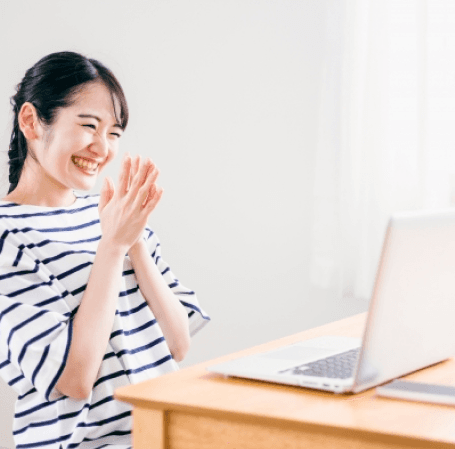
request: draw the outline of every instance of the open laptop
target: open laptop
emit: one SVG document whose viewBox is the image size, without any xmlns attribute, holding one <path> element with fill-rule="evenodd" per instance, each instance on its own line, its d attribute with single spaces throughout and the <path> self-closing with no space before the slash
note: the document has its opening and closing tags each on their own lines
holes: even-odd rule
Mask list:
<svg viewBox="0 0 455 449">
<path fill-rule="evenodd" d="M 270 351 L 240 358 L 209 367 L 207 370 L 227 375 L 294 385 L 340 393 L 349 392 L 356 393 L 455 356 L 455 210 L 404 212 L 392 215 L 385 236 L 364 332 L 362 339 L 334 336 L 311 339 Z"/>
</svg>

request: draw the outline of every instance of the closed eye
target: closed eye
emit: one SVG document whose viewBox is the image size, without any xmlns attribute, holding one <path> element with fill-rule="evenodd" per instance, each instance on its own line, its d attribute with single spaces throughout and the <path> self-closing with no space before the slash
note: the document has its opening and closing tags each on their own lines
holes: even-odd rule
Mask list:
<svg viewBox="0 0 455 449">
<path fill-rule="evenodd" d="M 96 130 L 96 126 L 93 124 L 85 124 L 81 126 L 86 127 L 88 127 L 93 129 Z M 110 134 L 117 137 L 115 138 L 120 138 L 121 136 L 121 134 L 117 133 L 112 133 Z"/>
</svg>

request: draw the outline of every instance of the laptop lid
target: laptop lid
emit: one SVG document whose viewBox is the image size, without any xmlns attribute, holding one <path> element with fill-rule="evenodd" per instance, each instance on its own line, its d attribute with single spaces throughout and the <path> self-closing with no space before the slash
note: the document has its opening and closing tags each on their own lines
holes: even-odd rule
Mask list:
<svg viewBox="0 0 455 449">
<path fill-rule="evenodd" d="M 372 297 L 370 303 L 368 316 L 354 382 L 353 391 L 358 392 L 439 362 L 455 355 L 455 337 L 453 333 L 455 313 L 455 210 L 444 210 L 442 211 L 415 211 L 394 214 L 391 218 L 386 234 Z"/>
</svg>

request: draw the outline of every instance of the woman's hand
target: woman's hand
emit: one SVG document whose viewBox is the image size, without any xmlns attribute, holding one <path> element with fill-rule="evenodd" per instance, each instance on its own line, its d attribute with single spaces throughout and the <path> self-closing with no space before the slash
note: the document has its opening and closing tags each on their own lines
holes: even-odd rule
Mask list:
<svg viewBox="0 0 455 449">
<path fill-rule="evenodd" d="M 102 231 L 102 238 L 119 247 L 126 253 L 141 237 L 148 220 L 149 215 L 153 211 L 160 200 L 163 192 L 162 188 L 157 186 L 156 182 L 159 172 L 149 157 L 142 162 L 139 155 L 132 160 L 127 152 L 124 157 L 119 177 L 119 186 L 117 190 L 109 176 L 105 178 L 101 191 L 99 205 L 99 212 Z"/>
</svg>

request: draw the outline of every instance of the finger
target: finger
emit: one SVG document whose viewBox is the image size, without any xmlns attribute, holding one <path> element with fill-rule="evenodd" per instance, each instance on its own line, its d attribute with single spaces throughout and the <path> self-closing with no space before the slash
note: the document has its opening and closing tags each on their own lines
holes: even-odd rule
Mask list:
<svg viewBox="0 0 455 449">
<path fill-rule="evenodd" d="M 98 206 L 99 211 L 101 212 L 104 208 L 108 202 L 108 198 L 109 194 L 108 190 L 108 186 L 106 178 L 104 178 L 102 186 L 100 193 L 100 196 Z"/>
<path fill-rule="evenodd" d="M 146 213 L 149 214 L 153 211 L 161 199 L 162 195 L 163 195 L 164 189 L 161 187 L 157 187 L 155 193 L 152 198 L 148 201 L 145 207 Z"/>
<path fill-rule="evenodd" d="M 155 183 L 160 173 L 159 169 L 152 163 L 147 174 L 147 178 L 151 178 L 152 182 Z"/>
<path fill-rule="evenodd" d="M 122 161 L 122 167 L 119 178 L 119 189 L 120 193 L 125 194 L 129 190 L 130 178 L 131 166 L 132 162 L 129 153 L 125 153 L 125 154 Z"/>
<path fill-rule="evenodd" d="M 139 186 L 143 186 L 145 183 L 149 183 L 150 181 L 149 177 L 153 183 L 156 178 L 155 170 L 157 170 L 153 162 L 150 158 L 146 158 L 143 163 L 143 166 L 139 171 L 137 175 L 137 181 L 139 182 Z"/>
<path fill-rule="evenodd" d="M 152 188 L 156 180 L 158 174 L 158 170 L 154 166 L 150 159 L 149 161 L 152 165 L 145 174 L 145 178 L 143 183 L 141 186 L 137 196 L 138 201 L 140 205 L 145 206 L 146 203 L 151 194 Z M 151 168 L 153 165 L 153 169 Z"/>
<path fill-rule="evenodd" d="M 140 188 L 141 189 L 144 183 L 147 179 L 147 173 L 149 169 L 151 162 L 152 161 L 148 158 L 140 167 L 137 173 L 132 181 L 130 190 L 133 194 L 135 198 L 138 194 Z"/>
<path fill-rule="evenodd" d="M 152 198 L 156 191 L 157 190 L 156 181 L 160 173 L 159 169 L 152 163 L 147 173 L 147 177 L 146 184 L 150 186 L 148 190 L 148 194 L 142 205 L 145 207 L 148 201 Z"/>
<path fill-rule="evenodd" d="M 142 207 L 146 207 L 147 203 L 150 201 L 151 201 L 157 190 L 157 187 L 155 183 L 153 183 L 150 187 L 148 191 L 147 196 L 142 204 Z"/>
<path fill-rule="evenodd" d="M 156 166 L 150 158 L 146 158 L 143 163 L 147 166 L 147 169 L 143 177 L 140 177 L 139 181 L 141 186 L 142 185 L 152 176 L 152 181 L 153 183 L 156 179 L 155 171 L 157 170 Z"/>
<path fill-rule="evenodd" d="M 131 176 L 131 180 L 133 180 L 137 174 L 138 173 L 141 161 L 141 157 L 140 155 L 136 155 L 133 160 L 132 165 Z"/>
<path fill-rule="evenodd" d="M 113 198 L 115 191 L 115 186 L 113 180 L 109 177 L 107 177 L 107 182 L 108 186 L 107 191 L 108 189 L 108 198 L 107 196 L 108 202 Z"/>
</svg>

